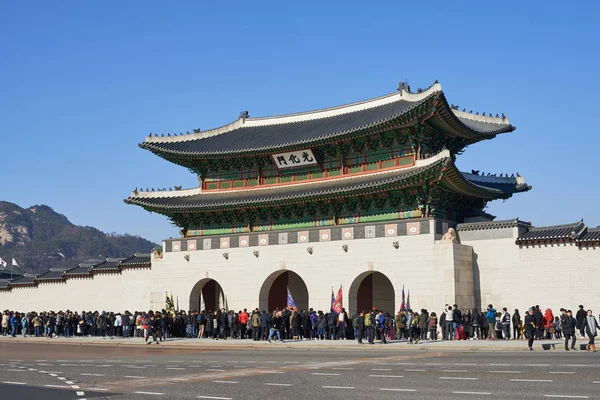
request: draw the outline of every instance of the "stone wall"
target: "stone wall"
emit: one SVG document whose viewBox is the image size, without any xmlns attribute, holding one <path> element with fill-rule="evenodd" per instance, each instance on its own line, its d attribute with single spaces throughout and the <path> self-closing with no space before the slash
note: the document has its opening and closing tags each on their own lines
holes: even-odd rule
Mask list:
<svg viewBox="0 0 600 400">
<path fill-rule="evenodd" d="M 303 243 L 282 242 L 277 232 L 277 242 L 262 246 L 258 240 L 253 246 L 222 248 L 220 238 L 210 238 L 211 245 L 165 252 L 162 259 L 153 260 L 151 269 L 129 269 L 117 274 L 98 274 L 88 278 L 69 279 L 61 283 L 41 283 L 36 287 L 14 288 L 10 291 L 0 291 L 0 309 L 25 310 L 136 310 L 161 309 L 165 307 L 165 292 L 172 294 L 180 309 L 198 308 L 200 290 L 205 283 L 213 279 L 222 287 L 228 306 L 234 310 L 266 306 L 271 285 L 285 270 L 297 273 L 288 282 L 296 301 L 318 310 L 329 310 L 332 290 L 343 286 L 344 306 L 354 312 L 358 305 L 358 290 L 363 279 L 374 272 L 372 286 L 372 304 L 391 312 L 399 308 L 403 286 L 413 308 L 439 312 L 444 304 L 481 308 L 491 303 L 498 309 L 506 306 L 512 312 L 516 307 L 521 311 L 534 304 L 558 310 L 561 306 L 576 309 L 579 304 L 600 311 L 600 248 L 587 248 L 569 244 L 565 245 L 519 246 L 514 243 L 522 227 L 475 230 L 459 233 L 462 244 L 436 241 L 443 226 L 437 227 L 435 220 L 421 220 L 418 225 L 427 224 L 413 235 L 399 223 L 396 232 L 374 228 L 372 237 L 366 237 L 367 227 L 362 226 L 354 232 L 365 232 L 345 241 L 341 231 L 329 240 L 321 240 L 318 227 Z M 289 230 L 287 237 L 299 237 L 298 232 Z M 171 249 L 178 240 L 167 241 Z M 307 298 L 302 286 L 306 284 Z"/>
</svg>

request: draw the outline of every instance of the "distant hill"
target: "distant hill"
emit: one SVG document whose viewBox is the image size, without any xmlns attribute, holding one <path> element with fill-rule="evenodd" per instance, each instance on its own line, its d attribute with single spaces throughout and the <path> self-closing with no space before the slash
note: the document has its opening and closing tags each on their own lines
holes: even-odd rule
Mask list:
<svg viewBox="0 0 600 400">
<path fill-rule="evenodd" d="M 85 227 L 74 225 L 63 215 L 56 212 L 50 207 L 46 205 L 37 205 L 24 209 L 10 202 L 0 201 L 0 257 L 10 264 L 5 271 L 10 270 L 11 259 L 15 258 L 21 267 L 13 272 L 40 273 L 56 267 L 70 268 L 80 262 L 109 257 L 125 257 L 136 253 L 149 253 L 156 244 L 137 236 L 127 235 L 107 234 L 93 227 Z"/>
</svg>

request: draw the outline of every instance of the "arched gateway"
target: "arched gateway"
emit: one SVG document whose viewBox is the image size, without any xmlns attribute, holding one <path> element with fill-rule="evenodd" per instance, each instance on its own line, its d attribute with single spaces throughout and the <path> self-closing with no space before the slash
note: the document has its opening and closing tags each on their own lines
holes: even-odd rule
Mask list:
<svg viewBox="0 0 600 400">
<path fill-rule="evenodd" d="M 369 310 L 374 307 L 388 312 L 393 315 L 395 312 L 395 290 L 389 278 L 381 272 L 367 271 L 355 278 L 350 287 L 349 292 L 349 307 L 351 313 L 364 310 Z"/>
<path fill-rule="evenodd" d="M 259 308 L 262 310 L 275 310 L 276 308 L 283 309 L 287 304 L 287 288 L 289 288 L 298 309 L 308 309 L 309 297 L 307 287 L 303 279 L 297 273 L 290 271 L 276 271 L 269 275 L 262 285 L 259 295 Z"/>
<path fill-rule="evenodd" d="M 203 279 L 196 283 L 192 289 L 189 300 L 189 306 L 188 310 L 195 310 L 202 311 L 200 310 L 213 311 L 219 308 L 220 301 L 224 303 L 225 295 L 220 284 L 216 280 L 207 278 L 208 279 Z M 200 303 L 204 301 L 204 306 Z M 221 295 L 222 299 L 220 300 Z"/>
</svg>

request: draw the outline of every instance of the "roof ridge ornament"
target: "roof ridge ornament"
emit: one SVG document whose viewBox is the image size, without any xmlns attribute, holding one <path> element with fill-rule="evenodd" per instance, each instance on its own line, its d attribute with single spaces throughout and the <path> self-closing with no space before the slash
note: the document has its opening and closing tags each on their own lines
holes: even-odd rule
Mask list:
<svg viewBox="0 0 600 400">
<path fill-rule="evenodd" d="M 246 110 L 244 110 L 240 112 L 240 114 L 239 118 L 242 119 L 242 123 L 244 123 L 247 118 L 249 118 L 249 112 Z"/>
</svg>

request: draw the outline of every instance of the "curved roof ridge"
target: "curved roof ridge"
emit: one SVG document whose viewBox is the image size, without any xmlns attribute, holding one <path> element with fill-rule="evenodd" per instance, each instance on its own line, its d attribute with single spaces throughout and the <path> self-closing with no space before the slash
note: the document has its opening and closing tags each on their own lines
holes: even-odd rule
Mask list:
<svg viewBox="0 0 600 400">
<path fill-rule="evenodd" d="M 577 228 L 581 228 L 581 224 L 585 226 L 583 222 L 583 218 L 582 220 L 572 223 L 563 224 L 546 226 L 541 226 L 531 227 L 530 231 L 531 230 L 545 230 L 552 229 L 569 228 L 573 228 L 573 229 Z"/>
<path fill-rule="evenodd" d="M 510 123 L 508 117 L 498 117 L 479 115 L 457 110 L 458 109 L 452 109 L 453 112 L 457 117 L 467 119 L 473 121 L 489 123 L 496 124 L 504 124 L 509 125 Z"/>
<path fill-rule="evenodd" d="M 419 93 L 411 93 L 406 87 L 402 87 L 399 91 L 382 96 L 336 106 L 302 112 L 293 113 L 253 118 L 249 117 L 245 118 L 241 116 L 236 120 L 230 123 L 220 127 L 187 135 L 161 136 L 147 136 L 144 143 L 161 143 L 182 142 L 200 139 L 217 135 L 231 131 L 238 128 L 282 124 L 319 119 L 363 110 L 376 107 L 398 101 L 415 102 L 422 101 L 434 93 L 441 92 L 442 88 L 440 83 L 436 81 L 433 85 Z"/>
</svg>

